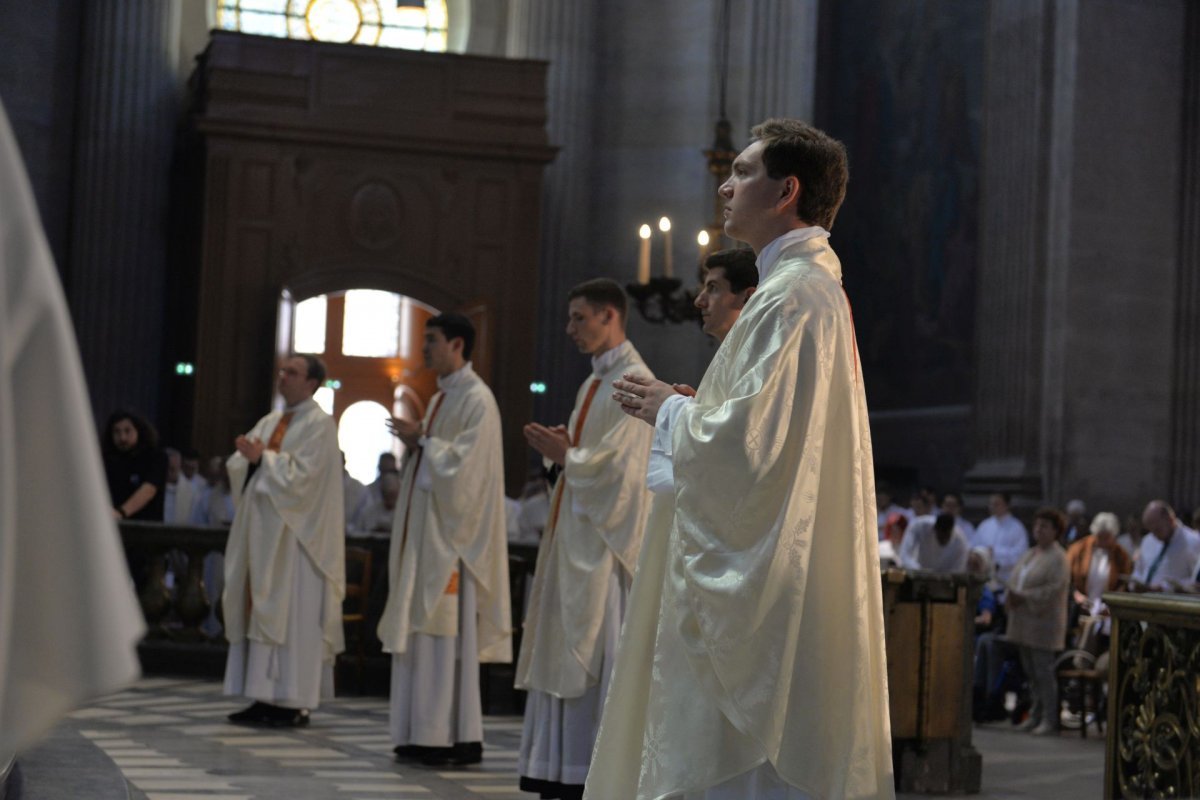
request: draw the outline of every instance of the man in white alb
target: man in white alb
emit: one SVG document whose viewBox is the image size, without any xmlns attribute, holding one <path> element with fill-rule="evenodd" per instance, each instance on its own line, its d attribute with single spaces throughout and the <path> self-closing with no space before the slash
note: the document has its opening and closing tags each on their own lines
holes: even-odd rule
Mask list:
<svg viewBox="0 0 1200 800">
<path fill-rule="evenodd" d="M 263 417 L 249 433 L 234 440 L 237 451 L 226 461 L 236 507 L 225 554 L 225 634 L 230 643 L 225 676 L 225 694 L 245 696 L 255 701 L 250 707 L 230 715 L 231 722 L 277 726 L 307 726 L 311 709 L 333 694 L 332 668 L 335 655 L 343 650 L 342 602 L 345 594 L 344 525 L 340 452 L 335 421 L 320 408 L 312 396 L 325 380 L 325 365 L 313 355 L 298 355 L 282 361 L 277 388 L 286 406 Z"/>
<path fill-rule="evenodd" d="M 1008 579 L 1012 568 L 1029 547 L 1029 534 L 1023 523 L 1010 513 L 1011 496 L 1007 493 L 993 493 L 989 499 L 989 509 L 991 516 L 981 522 L 969 542 L 972 547 L 986 547 L 992 552 L 996 568 L 996 578 L 1005 583 Z"/>
<path fill-rule="evenodd" d="M 393 419 L 390 428 L 407 446 L 390 547 L 388 600 L 377 630 L 385 651 L 392 654 L 389 727 L 397 758 L 418 759 L 429 765 L 480 763 L 483 735 L 479 663 L 512 661 L 512 634 L 505 520 L 503 459 L 499 411 L 492 392 L 470 363 L 476 330 L 464 315 L 445 312 L 426 321 L 423 350 L 426 367 L 438 373 L 438 388 L 422 421 Z"/>
<path fill-rule="evenodd" d="M 622 287 L 608 279 L 593 279 L 577 286 L 568 293 L 568 333 L 582 353 L 592 356 L 592 375 L 581 385 L 568 425 L 550 428 L 533 422 L 524 429 L 528 442 L 550 463 L 561 469 L 552 497 L 550 516 L 540 543 L 524 627 L 516 679 L 517 688 L 529 690 L 518 765 L 522 790 L 540 793 L 543 798 L 581 798 L 614 658 L 627 596 L 641 544 L 649 497 L 644 482 L 652 431 L 606 400 L 610 383 L 626 373 L 651 374 L 635 348 L 625 337 L 627 302 Z"/>
<path fill-rule="evenodd" d="M 726 233 L 754 247 L 762 280 L 713 359 L 693 401 L 678 395 L 671 385 L 630 376 L 616 383 L 616 399 L 626 412 L 656 426 L 655 446 L 671 459 L 673 508 L 661 514 L 655 504 L 585 796 L 594 800 L 821 798 L 891 798 L 893 785 L 882 606 L 869 426 L 850 309 L 827 233 L 844 196 L 847 175 L 845 147 L 810 125 L 796 120 L 771 120 L 753 129 L 756 140 L 738 156 L 724 185 Z"/>
</svg>

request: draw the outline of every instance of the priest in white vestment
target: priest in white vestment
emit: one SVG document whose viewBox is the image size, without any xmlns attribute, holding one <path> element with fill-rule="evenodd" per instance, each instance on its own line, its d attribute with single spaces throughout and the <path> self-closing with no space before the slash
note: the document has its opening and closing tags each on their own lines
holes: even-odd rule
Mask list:
<svg viewBox="0 0 1200 800">
<path fill-rule="evenodd" d="M 627 302 L 622 288 L 612 280 L 598 279 L 579 284 L 569 294 L 567 332 L 581 352 L 592 356 L 592 375 L 581 385 L 568 425 L 551 428 L 534 423 L 525 427 L 526 439 L 547 461 L 561 468 L 552 496 L 550 516 L 540 544 L 524 627 L 516 678 L 516 688 L 529 690 L 518 767 L 522 789 L 553 798 L 579 798 L 586 778 L 629 589 L 640 548 L 649 500 L 644 481 L 652 432 L 605 399 L 612 381 L 629 372 L 650 376 L 650 372 L 625 333 Z"/>
<path fill-rule="evenodd" d="M 226 636 L 230 643 L 225 676 L 225 694 L 243 695 L 255 701 L 250 707 L 230 715 L 231 721 L 272 726 L 303 726 L 322 698 L 333 697 L 333 659 L 344 649 L 342 607 L 345 590 L 345 547 L 341 457 L 335 421 L 312 398 L 325 379 L 325 365 L 313 355 L 287 357 L 279 371 L 278 388 L 286 406 L 263 417 L 248 434 L 235 439 L 236 452 L 228 459 L 227 466 L 236 506 L 225 555 L 224 611 Z"/>
<path fill-rule="evenodd" d="M 429 765 L 480 763 L 483 735 L 479 664 L 512 661 L 512 624 L 508 567 L 501 422 L 494 395 L 469 362 L 476 332 L 466 316 L 447 312 L 426 321 L 423 351 L 426 366 L 438 374 L 438 388 L 422 421 L 393 419 L 391 426 L 407 447 L 389 554 L 389 596 L 377 630 L 385 652 L 392 653 L 389 729 L 398 759 L 418 759 Z"/>
<path fill-rule="evenodd" d="M 672 485 L 653 510 L 585 796 L 594 800 L 892 798 L 894 791 L 870 434 L 850 308 L 841 286 L 841 265 L 828 244 L 828 229 L 845 193 L 846 163 L 843 145 L 799 120 L 771 120 L 753 130 L 757 139 L 739 155 L 721 192 L 726 202 L 726 233 L 753 246 L 763 280 L 717 352 L 691 403 L 667 384 L 630 377 L 616 383 L 616 398 L 626 412 L 655 425 L 655 448 L 671 459 Z"/>
<path fill-rule="evenodd" d="M 144 633 L 144 622 L 135 597 L 115 523 L 75 337 L 59 281 L 7 117 L 0 106 L 0 252 L 0 742 L 0 768 L 10 756 L 30 746 L 64 714 L 91 699 L 117 690 L 137 678 L 139 669 L 135 648 Z"/>
</svg>

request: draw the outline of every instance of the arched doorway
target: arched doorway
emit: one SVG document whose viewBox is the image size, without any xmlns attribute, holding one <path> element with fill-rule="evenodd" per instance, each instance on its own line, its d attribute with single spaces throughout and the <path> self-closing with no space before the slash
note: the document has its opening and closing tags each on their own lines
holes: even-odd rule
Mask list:
<svg viewBox="0 0 1200 800">
<path fill-rule="evenodd" d="M 296 302 L 285 288 L 281 298 L 277 343 L 281 354 L 290 352 L 318 354 L 329 368 L 326 384 L 318 390 L 316 400 L 338 422 L 339 442 L 346 457 L 346 470 L 363 484 L 375 480 L 378 456 L 385 451 L 402 456 L 402 445 L 384 427 L 389 416 L 420 418 L 436 389 L 436 374 L 424 367 L 421 352 L 424 325 L 438 310 L 416 299 L 392 292 L 372 289 L 353 289 L 312 296 Z"/>
</svg>

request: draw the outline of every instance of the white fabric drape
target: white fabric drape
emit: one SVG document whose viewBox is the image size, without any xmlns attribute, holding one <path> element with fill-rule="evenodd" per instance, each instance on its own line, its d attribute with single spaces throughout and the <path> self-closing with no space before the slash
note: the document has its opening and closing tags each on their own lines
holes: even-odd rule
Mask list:
<svg viewBox="0 0 1200 800">
<path fill-rule="evenodd" d="M 591 800 L 653 800 L 709 790 L 769 762 L 786 784 L 818 798 L 886 798 L 893 797 L 890 730 L 870 435 L 850 312 L 840 285 L 840 264 L 823 237 L 788 245 L 723 342 L 690 404 L 681 410 L 672 436 L 675 491 L 655 503 L 587 788 Z"/>
<path fill-rule="evenodd" d="M 89 699 L 115 690 L 137 678 L 139 669 L 134 646 L 145 632 L 112 514 L 83 373 L 68 312 L 7 117 L 0 106 L 0 245 L 0 734 L 0 759 L 30 745 L 65 713 Z"/>
</svg>

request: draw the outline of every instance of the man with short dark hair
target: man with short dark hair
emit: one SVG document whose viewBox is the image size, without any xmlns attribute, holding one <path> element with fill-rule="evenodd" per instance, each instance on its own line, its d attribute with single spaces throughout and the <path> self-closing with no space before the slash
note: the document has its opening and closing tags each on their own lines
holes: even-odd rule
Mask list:
<svg viewBox="0 0 1200 800">
<path fill-rule="evenodd" d="M 714 357 L 691 403 L 670 384 L 630 374 L 615 382 L 615 398 L 626 413 L 655 427 L 654 446 L 670 453 L 673 488 L 652 513 L 585 796 L 594 800 L 822 798 L 890 798 L 894 795 L 882 606 L 869 423 L 849 304 L 842 289 L 840 263 L 826 241 L 847 181 L 846 153 L 841 143 L 799 120 L 770 120 L 752 130 L 755 139 L 733 162 L 732 175 L 722 186 L 726 233 L 754 249 L 761 281 Z"/>
<path fill-rule="evenodd" d="M 567 333 L 581 353 L 591 356 L 593 375 L 580 386 L 568 426 L 549 427 L 532 422 L 524 428 L 527 440 L 545 461 L 561 468 L 554 491 L 549 518 L 541 541 L 526 615 L 515 686 L 529 691 L 518 764 L 522 790 L 539 792 L 543 798 L 577 798 L 582 796 L 628 593 L 640 549 L 649 500 L 644 481 L 652 431 L 604 399 L 610 384 L 625 373 L 651 374 L 625 333 L 626 299 L 618 283 L 600 278 L 576 286 L 569 294 Z"/>
<path fill-rule="evenodd" d="M 753 251 L 745 248 L 736 248 L 716 252 L 706 258 L 701 288 L 693 304 L 701 311 L 704 332 L 718 340 L 722 342 L 737 319 L 744 305 L 757 288 L 759 277 Z"/>
<path fill-rule="evenodd" d="M 337 426 L 312 397 L 325 380 L 325 364 L 308 354 L 286 357 L 279 370 L 278 389 L 286 407 L 265 415 L 248 434 L 235 438 L 236 452 L 226 463 L 237 506 L 225 553 L 224 615 L 226 636 L 230 643 L 225 676 L 225 694 L 249 696 L 255 703 L 228 718 L 239 723 L 279 726 L 306 726 L 321 697 L 332 697 L 332 668 L 335 655 L 343 650 L 342 603 L 345 592 L 343 499 Z"/>
<path fill-rule="evenodd" d="M 955 524 L 954 517 L 944 512 L 934 517 L 930 515 L 917 516 L 908 526 L 904 534 L 899 557 L 901 565 L 907 569 L 922 570 L 941 573 L 956 573 L 965 571 L 970 547 L 965 537 Z"/>
<path fill-rule="evenodd" d="M 423 421 L 394 418 L 389 426 L 407 447 L 394 519 L 388 565 L 389 595 L 377 629 L 384 651 L 392 654 L 389 727 L 397 758 L 418 759 L 429 765 L 480 763 L 483 737 L 479 663 L 511 662 L 512 652 L 501 422 L 494 395 L 469 362 L 475 339 L 475 328 L 462 314 L 443 313 L 426 321 L 423 350 L 425 366 L 438 374 L 438 391 L 432 399 Z"/>
</svg>

